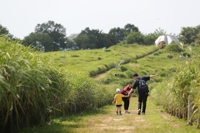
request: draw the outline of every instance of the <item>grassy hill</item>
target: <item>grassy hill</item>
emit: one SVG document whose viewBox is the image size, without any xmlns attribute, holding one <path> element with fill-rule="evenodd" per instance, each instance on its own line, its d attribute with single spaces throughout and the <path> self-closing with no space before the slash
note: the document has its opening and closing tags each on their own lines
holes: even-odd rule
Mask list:
<svg viewBox="0 0 200 133">
<path fill-rule="evenodd" d="M 125 63 L 127 63 L 152 52 L 158 49 L 154 46 L 143 46 L 135 44 L 131 45 L 120 45 L 120 44 L 111 47 L 107 49 L 95 49 L 71 51 L 55 52 L 42 53 L 41 56 L 45 58 L 49 59 L 57 65 L 57 66 L 62 67 L 71 71 L 74 71 L 83 72 L 90 75 L 90 76 L 94 76 L 104 72 L 110 69 L 115 67 L 121 60 L 125 60 Z"/>
<path fill-rule="evenodd" d="M 53 52 L 45 53 L 41 53 L 40 56 L 51 60 L 57 67 L 61 67 L 65 69 L 70 71 L 74 71 L 88 75 L 96 80 L 96 84 L 101 85 L 98 87 L 112 88 L 111 91 L 118 87 L 122 87 L 128 82 L 133 82 L 133 79 L 131 78 L 132 74 L 136 72 L 140 75 L 147 75 L 154 74 L 160 71 L 161 76 L 148 82 L 151 90 L 156 83 L 168 80 L 178 69 L 185 66 L 187 62 L 193 59 L 185 57 L 180 58 L 181 53 L 177 54 L 170 53 L 165 51 L 165 49 L 159 49 L 154 46 L 146 46 L 134 44 L 130 45 L 126 44 L 119 44 L 106 49 L 83 50 L 73 51 Z M 198 47 L 192 47 L 192 52 L 188 46 L 185 46 L 185 52 L 192 55 L 198 55 L 199 49 Z M 116 68 L 117 64 L 122 60 L 126 61 L 121 64 L 119 68 Z M 118 76 L 114 76 L 117 72 Z"/>
</svg>

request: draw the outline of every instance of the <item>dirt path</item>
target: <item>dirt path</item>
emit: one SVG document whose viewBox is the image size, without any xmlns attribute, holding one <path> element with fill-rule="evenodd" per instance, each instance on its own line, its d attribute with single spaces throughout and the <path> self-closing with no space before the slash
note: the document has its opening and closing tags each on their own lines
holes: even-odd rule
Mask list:
<svg viewBox="0 0 200 133">
<path fill-rule="evenodd" d="M 200 131 L 194 127 L 186 125 L 186 121 L 175 118 L 166 113 L 161 111 L 161 108 L 157 107 L 149 97 L 147 105 L 146 115 L 137 115 L 137 97 L 131 99 L 129 111 L 132 113 L 125 115 L 124 110 L 121 116 L 115 114 L 115 105 L 109 105 L 98 109 L 94 112 L 88 113 L 80 113 L 75 115 L 69 116 L 65 119 L 55 119 L 54 122 L 48 124 L 48 125 L 30 129 L 25 132 L 19 132 L 22 133 L 199 133 Z"/>
<path fill-rule="evenodd" d="M 100 74 L 98 74 L 95 78 L 94 76 L 94 80 L 98 80 L 105 77 L 109 72 L 108 70 L 107 72 Z"/>
<path fill-rule="evenodd" d="M 147 109 L 146 115 L 137 115 L 137 98 L 133 98 L 132 97 L 129 111 L 131 112 L 130 114 L 126 114 L 124 113 L 120 116 L 115 114 L 115 105 L 109 106 L 104 107 L 103 109 L 105 112 L 101 114 L 97 114 L 84 118 L 83 121 L 85 122 L 85 126 L 80 127 L 75 129 L 74 133 L 84 132 L 85 133 L 173 133 L 191 133 L 196 133 L 196 131 L 190 129 L 193 127 L 188 126 L 185 128 L 181 128 L 180 130 L 180 127 L 185 127 L 186 123 L 184 120 L 180 120 L 175 118 L 164 112 L 161 112 L 159 108 L 156 107 L 151 99 L 148 100 Z"/>
</svg>

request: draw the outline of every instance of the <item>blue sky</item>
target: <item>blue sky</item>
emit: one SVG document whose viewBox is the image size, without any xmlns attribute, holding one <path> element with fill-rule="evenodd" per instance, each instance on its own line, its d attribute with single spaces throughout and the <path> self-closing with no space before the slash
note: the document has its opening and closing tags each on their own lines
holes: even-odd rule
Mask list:
<svg viewBox="0 0 200 133">
<path fill-rule="evenodd" d="M 7 28 L 15 37 L 22 39 L 26 36 L 33 32 L 37 24 L 45 23 L 51 20 L 62 25 L 66 28 L 66 32 L 67 36 L 79 33 L 87 27 L 91 29 L 97 29 L 101 30 L 105 33 L 108 33 L 111 28 L 118 27 L 122 28 L 128 23 L 133 24 L 138 27 L 141 32 L 145 34 L 152 33 L 159 27 L 168 33 L 179 34 L 182 27 L 194 27 L 200 24 L 200 18 L 199 11 L 200 0 L 1 0 L 0 15 L 0 24 Z"/>
</svg>

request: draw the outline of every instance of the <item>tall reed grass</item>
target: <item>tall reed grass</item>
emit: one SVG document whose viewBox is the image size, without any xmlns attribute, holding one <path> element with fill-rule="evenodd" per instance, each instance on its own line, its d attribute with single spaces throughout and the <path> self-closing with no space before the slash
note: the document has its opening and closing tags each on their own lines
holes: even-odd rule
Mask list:
<svg viewBox="0 0 200 133">
<path fill-rule="evenodd" d="M 170 79 L 162 83 L 155 88 L 151 91 L 151 95 L 157 103 L 163 106 L 166 111 L 172 115 L 182 118 L 189 121 L 190 124 L 194 124 L 195 125 L 199 128 L 200 111 L 200 99 L 199 101 L 200 93 L 199 89 L 200 83 L 200 58 L 198 57 L 194 58 L 189 61 L 187 61 L 185 65 L 180 65 L 174 73 L 170 73 Z M 188 118 L 188 114 L 192 114 L 190 115 L 188 120 Z"/>
<path fill-rule="evenodd" d="M 110 99 L 111 94 L 106 92 L 103 88 L 98 88 L 94 83 L 94 81 L 89 78 L 88 75 L 76 72 L 72 72 L 56 65 L 48 59 L 40 58 L 39 54 L 32 49 L 31 48 L 22 46 L 19 42 L 10 41 L 4 38 L 5 37 L 0 37 L 0 105 L 0 132 L 15 132 L 19 129 L 24 127 L 28 127 L 41 124 L 46 121 L 53 117 L 63 116 L 82 111 L 91 108 L 99 107 L 104 105 L 108 103 Z"/>
</svg>

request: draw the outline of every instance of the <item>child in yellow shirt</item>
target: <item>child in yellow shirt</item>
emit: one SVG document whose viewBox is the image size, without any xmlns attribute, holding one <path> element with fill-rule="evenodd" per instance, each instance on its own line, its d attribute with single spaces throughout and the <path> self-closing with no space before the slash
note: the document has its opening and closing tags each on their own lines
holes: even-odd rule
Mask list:
<svg viewBox="0 0 200 133">
<path fill-rule="evenodd" d="M 118 87 L 116 90 L 116 95 L 115 93 L 114 99 L 112 103 L 116 103 L 116 114 L 119 115 L 117 114 L 122 115 L 121 110 L 122 102 L 122 100 L 123 102 L 122 97 L 130 97 L 128 96 L 130 95 L 126 96 L 120 93 L 120 89 Z"/>
</svg>

